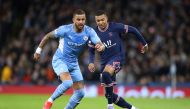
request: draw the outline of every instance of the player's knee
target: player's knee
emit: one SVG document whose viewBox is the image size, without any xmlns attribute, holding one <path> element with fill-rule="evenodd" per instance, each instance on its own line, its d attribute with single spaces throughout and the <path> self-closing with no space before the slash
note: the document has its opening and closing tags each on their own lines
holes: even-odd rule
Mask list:
<svg viewBox="0 0 190 109">
<path fill-rule="evenodd" d="M 71 80 L 67 80 L 63 81 L 63 83 L 66 89 L 67 88 L 68 89 L 69 88 L 73 85 L 73 81 Z"/>
<path fill-rule="evenodd" d="M 111 76 L 108 72 L 103 72 L 102 75 L 102 82 L 107 85 L 111 83 L 112 83 Z"/>
<path fill-rule="evenodd" d="M 77 97 L 82 99 L 85 95 L 85 92 L 83 87 L 82 89 L 76 90 L 75 91 L 76 96 L 77 94 Z"/>
</svg>

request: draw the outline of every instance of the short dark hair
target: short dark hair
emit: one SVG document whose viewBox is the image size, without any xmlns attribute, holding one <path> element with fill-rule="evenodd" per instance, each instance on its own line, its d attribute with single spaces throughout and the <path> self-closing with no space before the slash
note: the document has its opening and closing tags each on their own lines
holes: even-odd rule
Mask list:
<svg viewBox="0 0 190 109">
<path fill-rule="evenodd" d="M 74 17 L 76 15 L 80 15 L 85 14 L 85 10 L 84 12 L 82 9 L 78 9 L 74 11 L 73 16 Z"/>
<path fill-rule="evenodd" d="M 97 12 L 96 10 L 95 16 L 99 16 L 104 14 L 105 15 L 107 16 L 107 13 L 106 12 L 102 10 L 98 10 Z"/>
</svg>

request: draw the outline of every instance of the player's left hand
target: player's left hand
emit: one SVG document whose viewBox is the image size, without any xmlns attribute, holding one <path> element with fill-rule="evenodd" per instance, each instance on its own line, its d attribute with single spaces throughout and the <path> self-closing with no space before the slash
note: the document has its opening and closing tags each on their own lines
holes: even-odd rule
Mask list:
<svg viewBox="0 0 190 109">
<path fill-rule="evenodd" d="M 148 51 L 148 44 L 144 45 L 141 49 L 141 53 L 143 53 L 143 54 Z"/>
<path fill-rule="evenodd" d="M 91 72 L 95 72 L 95 67 L 94 63 L 90 63 L 88 66 L 89 71 Z"/>
<path fill-rule="evenodd" d="M 104 51 L 105 47 L 103 44 L 99 44 L 99 43 L 95 45 L 95 49 L 99 52 Z"/>
</svg>

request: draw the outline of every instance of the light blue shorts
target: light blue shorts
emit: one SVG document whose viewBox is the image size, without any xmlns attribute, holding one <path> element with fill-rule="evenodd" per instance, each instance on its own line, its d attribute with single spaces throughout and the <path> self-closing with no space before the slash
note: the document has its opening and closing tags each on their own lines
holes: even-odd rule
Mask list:
<svg viewBox="0 0 190 109">
<path fill-rule="evenodd" d="M 52 63 L 53 68 L 55 72 L 58 76 L 62 73 L 69 72 L 71 77 L 73 81 L 73 82 L 82 81 L 83 79 L 83 78 L 78 62 L 69 62 L 65 60 L 62 58 L 55 56 L 53 56 Z"/>
</svg>

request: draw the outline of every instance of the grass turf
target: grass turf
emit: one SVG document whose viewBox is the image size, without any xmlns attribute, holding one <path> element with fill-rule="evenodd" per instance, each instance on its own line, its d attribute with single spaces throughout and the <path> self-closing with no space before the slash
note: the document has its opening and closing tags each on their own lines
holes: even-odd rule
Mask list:
<svg viewBox="0 0 190 109">
<path fill-rule="evenodd" d="M 43 104 L 45 100 L 50 96 L 47 95 L 21 95 L 9 94 L 11 95 L 5 94 L 0 95 L 0 109 L 42 109 Z M 145 98 L 147 99 L 140 98 L 136 99 L 132 98 L 126 98 L 126 100 L 140 109 L 190 109 L 190 98 L 176 99 L 151 99 Z M 77 107 L 76 109 L 106 109 L 107 105 L 106 104 L 106 99 L 105 101 L 104 97 L 97 97 L 95 98 L 84 98 L 81 102 Z M 62 96 L 54 102 L 52 109 L 63 109 L 64 107 L 68 101 L 70 96 Z M 123 109 L 116 106 L 115 105 L 115 109 Z"/>
</svg>

